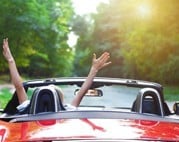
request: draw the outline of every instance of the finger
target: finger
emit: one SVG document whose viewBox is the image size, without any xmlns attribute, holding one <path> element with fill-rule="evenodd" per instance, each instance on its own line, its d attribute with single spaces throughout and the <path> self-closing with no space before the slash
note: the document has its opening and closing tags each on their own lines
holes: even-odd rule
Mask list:
<svg viewBox="0 0 179 142">
<path fill-rule="evenodd" d="M 5 39 L 5 44 L 8 45 L 8 38 Z"/>
<path fill-rule="evenodd" d="M 112 63 L 111 61 L 106 63 L 104 64 L 107 65 L 108 65 Z"/>
<path fill-rule="evenodd" d="M 7 38 L 3 39 L 3 43 L 5 46 L 7 42 Z"/>
<path fill-rule="evenodd" d="M 111 61 L 106 63 L 102 66 L 105 67 L 112 63 Z"/>
<path fill-rule="evenodd" d="M 101 59 L 100 58 L 101 63 L 103 63 L 104 65 L 105 61 L 106 63 L 109 58 L 110 58 L 109 53 L 105 53 Z"/>
<path fill-rule="evenodd" d="M 109 58 L 109 53 L 108 52 L 104 52 L 98 59 L 98 61 L 99 59 L 102 64 L 106 62 Z"/>
<path fill-rule="evenodd" d="M 6 43 L 5 39 L 3 39 L 3 49 L 5 49 L 5 45 Z"/>
<path fill-rule="evenodd" d="M 97 54 L 93 53 L 93 61 L 96 60 L 96 55 Z"/>
<path fill-rule="evenodd" d="M 9 47 L 8 42 L 8 38 L 6 38 L 3 40 L 4 44 L 3 43 L 4 48 L 8 49 L 7 48 Z"/>
<path fill-rule="evenodd" d="M 3 39 L 3 46 L 5 43 L 5 39 Z"/>
<path fill-rule="evenodd" d="M 8 46 L 8 38 L 6 38 L 6 43 Z"/>
<path fill-rule="evenodd" d="M 4 38 L 6 39 L 3 39 L 3 54 L 5 55 L 8 51 L 8 38 Z"/>
<path fill-rule="evenodd" d="M 109 57 L 109 53 L 107 52 L 105 52 L 98 58 L 102 59 L 107 57 L 108 55 Z"/>
</svg>

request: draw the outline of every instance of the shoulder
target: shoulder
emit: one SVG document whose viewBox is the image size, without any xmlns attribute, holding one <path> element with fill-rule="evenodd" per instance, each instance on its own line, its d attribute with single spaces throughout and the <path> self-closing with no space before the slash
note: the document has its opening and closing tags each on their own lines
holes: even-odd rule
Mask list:
<svg viewBox="0 0 179 142">
<path fill-rule="evenodd" d="M 70 104 L 65 104 L 64 107 L 66 110 L 75 110 L 78 109 L 74 106 Z"/>
<path fill-rule="evenodd" d="M 21 104 L 16 107 L 19 112 L 21 112 L 29 106 L 30 102 L 30 100 L 27 100 L 25 101 Z"/>
</svg>

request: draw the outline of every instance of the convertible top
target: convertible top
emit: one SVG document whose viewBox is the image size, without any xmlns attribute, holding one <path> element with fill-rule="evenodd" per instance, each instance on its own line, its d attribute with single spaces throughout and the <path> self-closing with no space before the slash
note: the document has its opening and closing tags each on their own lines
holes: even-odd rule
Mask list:
<svg viewBox="0 0 179 142">
<path fill-rule="evenodd" d="M 161 93 L 163 92 L 163 88 L 162 85 L 158 84 L 158 83 L 146 81 L 138 80 L 129 79 L 117 78 L 98 77 L 97 77 L 95 77 L 94 81 L 93 79 L 93 83 L 91 87 L 91 88 L 95 88 L 99 86 L 110 85 L 115 84 L 134 87 L 140 87 L 142 88 L 147 87 L 156 89 L 159 93 Z M 87 78 L 85 77 L 63 77 L 59 78 L 55 78 L 41 79 L 37 79 L 24 82 L 23 84 L 25 88 L 31 87 L 46 86 L 51 84 L 60 85 L 65 85 L 69 84 L 73 85 L 75 84 L 79 86 L 81 86 L 85 80 Z"/>
</svg>

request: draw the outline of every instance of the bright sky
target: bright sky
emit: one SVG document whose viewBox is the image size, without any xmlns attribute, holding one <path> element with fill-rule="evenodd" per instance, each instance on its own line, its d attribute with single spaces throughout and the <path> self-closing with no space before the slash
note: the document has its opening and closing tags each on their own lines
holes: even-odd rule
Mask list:
<svg viewBox="0 0 179 142">
<path fill-rule="evenodd" d="M 81 15 L 92 13 L 95 13 L 96 12 L 96 8 L 100 2 L 108 3 L 108 0 L 72 0 L 73 4 L 76 14 Z M 73 47 L 76 43 L 78 38 L 72 31 L 69 35 L 69 38 L 68 43 L 70 47 Z"/>
<path fill-rule="evenodd" d="M 75 8 L 75 12 L 80 15 L 82 15 L 87 14 L 92 12 L 96 12 L 96 8 L 100 2 L 108 3 L 108 0 L 72 0 L 74 8 Z"/>
</svg>

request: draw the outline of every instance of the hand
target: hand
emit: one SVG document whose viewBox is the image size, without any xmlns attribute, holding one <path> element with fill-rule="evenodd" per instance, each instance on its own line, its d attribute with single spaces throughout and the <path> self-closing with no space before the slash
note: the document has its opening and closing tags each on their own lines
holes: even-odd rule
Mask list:
<svg viewBox="0 0 179 142">
<path fill-rule="evenodd" d="M 9 62 L 13 61 L 13 57 L 9 48 L 8 42 L 8 38 L 7 38 L 3 40 L 3 54 L 7 61 Z"/>
<path fill-rule="evenodd" d="M 104 52 L 100 57 L 96 59 L 96 54 L 93 54 L 92 68 L 96 70 L 97 71 L 106 66 L 110 64 L 111 62 L 112 61 L 107 62 L 110 57 L 110 56 L 108 52 Z"/>
</svg>

